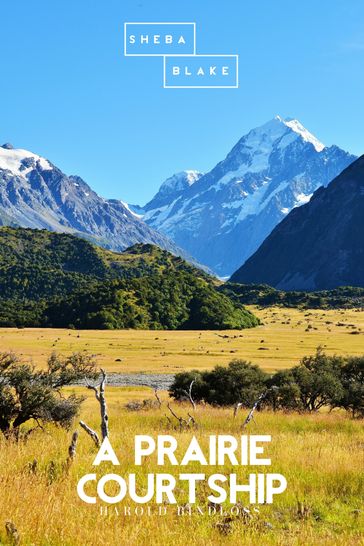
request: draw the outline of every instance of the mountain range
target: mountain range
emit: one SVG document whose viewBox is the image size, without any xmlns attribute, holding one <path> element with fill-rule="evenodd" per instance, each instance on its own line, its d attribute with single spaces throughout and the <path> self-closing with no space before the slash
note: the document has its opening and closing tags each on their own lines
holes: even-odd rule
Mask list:
<svg viewBox="0 0 364 546">
<path fill-rule="evenodd" d="M 28 227 L 68 233 L 80 236 L 108 249 L 120 251 L 138 243 L 153 244 L 195 262 L 202 264 L 221 277 L 228 277 L 253 254 L 277 225 L 294 209 L 308 202 L 318 188 L 327 186 L 331 180 L 357 158 L 336 146 L 326 147 L 297 121 L 276 117 L 242 137 L 223 161 L 207 173 L 191 170 L 175 174 L 163 183 L 156 194 L 145 206 L 129 205 L 120 200 L 101 198 L 80 176 L 68 176 L 48 160 L 34 153 L 6 144 L 0 147 L 0 225 Z"/>
<path fill-rule="evenodd" d="M 335 146 L 326 147 L 296 120 L 276 117 L 242 137 L 223 161 L 206 174 L 195 171 L 187 171 L 176 175 L 164 182 L 155 197 L 143 207 L 131 207 L 149 225 L 164 234 L 221 277 L 229 276 L 253 254 L 277 224 L 283 220 L 292 209 L 308 202 L 316 189 L 327 184 L 353 161 L 356 157 Z"/>
<path fill-rule="evenodd" d="M 184 254 L 175 244 L 146 224 L 121 201 L 104 199 L 95 192 L 78 176 L 67 176 L 58 168 L 45 158 L 23 149 L 15 149 L 9 144 L 4 144 L 0 149 L 0 225 L 6 225 L 45 229 L 58 232 L 67 232 L 87 238 L 103 247 L 115 250 L 122 250 L 136 243 L 151 243 L 177 254 Z"/>
<path fill-rule="evenodd" d="M 255 254 L 230 278 L 233 283 L 265 283 L 282 290 L 317 290 L 330 289 L 342 286 L 351 286 L 364 287 L 364 156 L 363 155 L 345 170 L 325 188 L 319 188 L 307 204 L 294 210 L 277 226 Z"/>
</svg>

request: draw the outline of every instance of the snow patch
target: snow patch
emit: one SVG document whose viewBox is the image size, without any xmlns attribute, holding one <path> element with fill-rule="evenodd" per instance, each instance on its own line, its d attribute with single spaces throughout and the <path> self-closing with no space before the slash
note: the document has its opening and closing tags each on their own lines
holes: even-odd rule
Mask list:
<svg viewBox="0 0 364 546">
<path fill-rule="evenodd" d="M 181 191 L 185 189 L 187 183 L 187 187 L 191 186 L 203 176 L 203 173 L 195 170 L 187 170 L 175 174 L 163 182 L 163 183 L 160 187 L 159 192 L 164 193 L 170 193 L 173 191 Z"/>
<path fill-rule="evenodd" d="M 312 144 L 317 152 L 321 152 L 325 147 L 322 143 L 303 126 L 298 120 L 292 119 L 285 120 L 279 116 L 277 116 L 263 125 L 249 132 L 238 144 L 229 155 L 227 159 L 232 155 L 236 154 L 238 159 L 241 155 L 244 159 L 236 170 L 230 170 L 211 187 L 217 190 L 233 181 L 237 183 L 242 183 L 246 174 L 251 173 L 262 173 L 268 169 L 272 152 L 278 150 L 282 151 L 297 139 L 301 139 Z"/>
<path fill-rule="evenodd" d="M 121 200 L 119 200 L 122 205 L 127 209 L 127 211 L 135 217 L 139 219 L 143 218 L 143 216 L 142 214 L 138 214 L 133 211 L 126 202 L 124 202 Z M 124 216 L 126 216 L 125 213 Z"/>
<path fill-rule="evenodd" d="M 312 144 L 315 148 L 317 152 L 321 152 L 326 146 L 322 143 L 303 126 L 299 121 L 295 119 L 290 119 L 292 120 L 287 120 L 283 121 L 284 124 L 302 137 L 304 141 Z"/>
<path fill-rule="evenodd" d="M 17 176 L 25 178 L 28 173 L 34 168 L 30 167 L 25 168 L 22 162 L 26 159 L 32 159 L 40 166 L 42 170 L 51 170 L 52 167 L 48 161 L 42 157 L 38 155 L 23 149 L 7 149 L 0 147 L 0 169 L 6 170 L 10 171 Z"/>
<path fill-rule="evenodd" d="M 184 171 L 186 174 L 186 178 L 190 186 L 203 176 L 203 173 L 193 170 L 188 170 Z"/>
<path fill-rule="evenodd" d="M 308 194 L 300 193 L 302 194 L 298 194 L 295 196 L 296 198 L 294 206 L 294 208 L 305 204 L 309 202 L 313 194 L 314 193 Z"/>
</svg>

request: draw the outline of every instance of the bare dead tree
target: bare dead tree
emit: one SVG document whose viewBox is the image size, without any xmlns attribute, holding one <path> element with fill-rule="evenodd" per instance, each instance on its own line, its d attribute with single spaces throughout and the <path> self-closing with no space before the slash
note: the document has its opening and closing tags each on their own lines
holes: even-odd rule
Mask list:
<svg viewBox="0 0 364 546">
<path fill-rule="evenodd" d="M 154 392 L 155 398 L 156 398 L 159 405 L 159 409 L 161 408 L 162 404 L 162 402 L 159 396 L 157 386 L 154 390 Z"/>
<path fill-rule="evenodd" d="M 76 450 L 78 438 L 78 431 L 75 431 L 72 436 L 71 445 L 70 443 L 68 451 L 69 457 L 69 458 L 73 460 L 75 458 L 76 454 Z"/>
<path fill-rule="evenodd" d="M 254 413 L 255 411 L 268 395 L 270 392 L 275 391 L 279 388 L 275 386 L 272 386 L 271 388 L 260 394 L 260 395 L 254 404 L 247 416 L 243 424 L 243 428 L 245 428 L 250 422 L 254 417 Z"/>
<path fill-rule="evenodd" d="M 196 405 L 193 399 L 192 394 L 192 389 L 194 382 L 195 384 L 195 378 L 190 384 L 188 391 L 187 390 L 183 390 L 184 393 L 188 398 L 193 408 L 193 410 L 196 410 Z"/>
<path fill-rule="evenodd" d="M 255 411 L 266 396 L 266 394 L 268 393 L 264 392 L 258 398 L 249 412 L 243 424 L 243 428 L 245 428 L 250 422 L 254 417 L 254 413 Z"/>
<path fill-rule="evenodd" d="M 85 423 L 83 421 L 79 421 L 80 426 L 84 429 L 87 434 L 91 437 L 97 447 L 99 448 L 101 444 L 100 441 L 98 434 Z"/>
<path fill-rule="evenodd" d="M 178 416 L 173 410 L 170 405 L 168 402 L 167 407 L 173 416 L 178 422 L 181 430 L 184 426 L 188 428 L 189 427 L 189 423 L 183 418 Z"/>
<path fill-rule="evenodd" d="M 68 472 L 76 455 L 76 451 L 78 439 L 78 432 L 77 430 L 73 433 L 71 442 L 68 449 L 68 457 L 66 462 L 64 466 L 64 467 L 67 473 Z"/>
<path fill-rule="evenodd" d="M 108 424 L 108 417 L 106 401 L 105 396 L 105 386 L 107 378 L 105 371 L 102 369 L 100 369 L 102 377 L 99 386 L 94 386 L 86 382 L 87 388 L 94 391 L 96 399 L 100 403 L 101 425 L 101 436 L 103 441 L 109 435 Z"/>
<path fill-rule="evenodd" d="M 195 427 L 197 427 L 197 423 L 194 417 L 189 413 L 188 414 L 189 418 L 188 420 L 188 424 L 192 423 Z"/>
<path fill-rule="evenodd" d="M 234 407 L 234 415 L 233 413 L 234 418 L 235 418 L 239 409 L 242 405 L 242 403 L 237 403 Z"/>
</svg>

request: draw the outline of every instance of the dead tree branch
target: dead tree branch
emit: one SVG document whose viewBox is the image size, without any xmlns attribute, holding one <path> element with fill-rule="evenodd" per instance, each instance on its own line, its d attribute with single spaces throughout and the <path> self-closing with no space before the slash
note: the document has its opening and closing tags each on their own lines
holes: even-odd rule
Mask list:
<svg viewBox="0 0 364 546">
<path fill-rule="evenodd" d="M 86 383 L 87 388 L 94 391 L 96 399 L 100 403 L 101 425 L 101 436 L 103 441 L 109 435 L 108 424 L 108 417 L 106 401 L 105 396 L 105 386 L 107 378 L 105 371 L 102 369 L 100 369 L 102 377 L 99 385 L 95 386 L 91 385 L 87 382 Z"/>
<path fill-rule="evenodd" d="M 68 452 L 68 463 L 70 464 L 74 459 L 76 455 L 76 450 L 78 439 L 78 431 L 75 431 L 72 436 L 71 444 L 69 445 Z"/>
<path fill-rule="evenodd" d="M 80 426 L 84 429 L 87 434 L 91 437 L 95 444 L 97 448 L 99 448 L 101 444 L 100 441 L 98 434 L 85 423 L 83 421 L 79 421 Z"/>
<path fill-rule="evenodd" d="M 165 416 L 167 420 L 169 425 L 172 426 L 173 426 L 172 420 L 171 420 L 169 416 L 165 414 Z"/>
<path fill-rule="evenodd" d="M 102 381 L 100 385 L 99 391 L 100 401 L 101 414 L 102 424 L 101 423 L 102 438 L 104 439 L 109 436 L 107 435 L 109 434 L 108 429 L 108 418 L 106 401 L 105 396 L 106 372 L 102 369 L 101 368 L 102 377 Z"/>
<path fill-rule="evenodd" d="M 234 418 L 235 418 L 239 409 L 242 405 L 242 403 L 237 403 L 234 408 Z"/>
<path fill-rule="evenodd" d="M 247 416 L 243 424 L 243 428 L 245 428 L 253 418 L 255 410 L 259 407 L 262 402 L 263 402 L 270 392 L 275 391 L 279 388 L 275 386 L 274 386 L 269 389 L 268 389 L 260 395 L 254 404 Z"/>
<path fill-rule="evenodd" d="M 154 392 L 155 397 L 157 400 L 159 405 L 159 409 L 161 408 L 162 404 L 162 402 L 160 398 L 158 393 L 158 389 L 156 388 L 155 387 Z"/>
<path fill-rule="evenodd" d="M 183 390 L 184 393 L 188 398 L 193 408 L 193 410 L 196 410 L 196 405 L 193 399 L 192 394 L 192 389 L 194 382 L 195 384 L 195 378 L 190 384 L 188 391 L 187 390 Z"/>
<path fill-rule="evenodd" d="M 188 414 L 189 417 L 188 424 L 192 423 L 195 427 L 197 427 L 197 423 L 194 417 L 189 413 Z"/>
<path fill-rule="evenodd" d="M 172 409 L 170 405 L 170 403 L 168 403 L 167 406 L 173 417 L 179 422 L 180 428 L 181 430 L 183 427 L 184 426 L 189 427 L 189 423 L 183 418 L 178 416 Z"/>
</svg>

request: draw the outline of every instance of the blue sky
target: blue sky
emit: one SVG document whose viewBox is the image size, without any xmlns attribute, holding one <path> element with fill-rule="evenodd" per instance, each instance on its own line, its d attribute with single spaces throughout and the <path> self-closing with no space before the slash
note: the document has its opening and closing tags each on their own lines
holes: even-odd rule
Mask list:
<svg viewBox="0 0 364 546">
<path fill-rule="evenodd" d="M 0 56 L 1 75 L 0 98 L 0 140 L 44 155 L 68 174 L 79 174 L 101 195 L 143 204 L 151 198 L 165 178 L 183 169 L 208 170 L 224 157 L 243 134 L 278 114 L 284 117 L 296 117 L 325 144 L 336 144 L 356 154 L 364 153 L 364 2 L 360 0 L 306 0 L 300 3 L 289 0 L 230 0 L 205 2 L 193 0 L 175 1 L 167 0 L 63 0 L 18 0 L 14 2 L 3 2 L 1 8 Z M 198 53 L 240 54 L 240 89 L 162 89 L 162 58 L 125 58 L 122 53 L 124 21 L 196 21 Z"/>
</svg>

